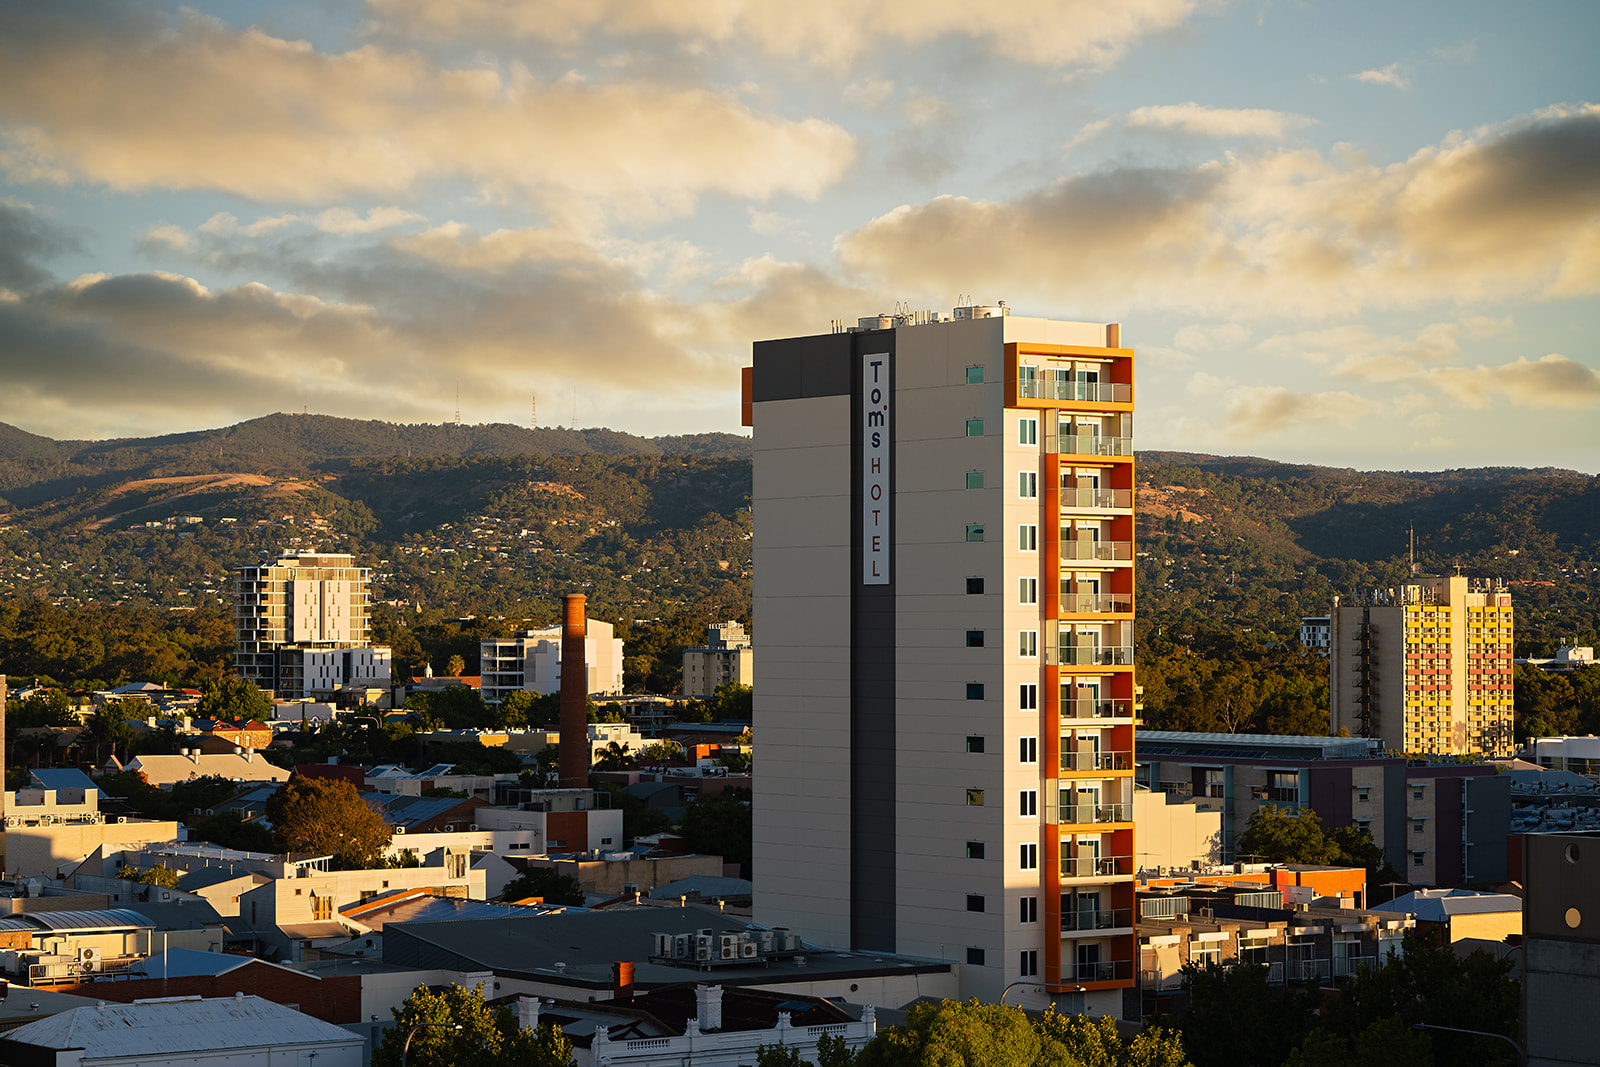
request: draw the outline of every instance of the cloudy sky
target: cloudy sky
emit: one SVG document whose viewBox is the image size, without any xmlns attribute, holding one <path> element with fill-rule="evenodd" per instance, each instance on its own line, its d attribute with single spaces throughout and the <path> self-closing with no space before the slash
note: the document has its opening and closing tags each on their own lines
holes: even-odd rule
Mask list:
<svg viewBox="0 0 1600 1067">
<path fill-rule="evenodd" d="M 1140 445 L 1398 470 L 1508 464 L 1600 468 L 1600 144 L 1600 5 L 1590 0 L 1022 0 L 986 6 L 945 0 L 287 0 L 200 5 L 0 0 L 0 422 L 56 437 L 97 438 L 213 427 L 283 409 L 426 423 L 462 419 L 521 423 L 603 425 L 646 434 L 738 429 L 737 380 L 753 339 L 826 331 L 832 318 L 1005 299 L 1020 314 L 1120 323 L 1139 355 Z"/>
</svg>

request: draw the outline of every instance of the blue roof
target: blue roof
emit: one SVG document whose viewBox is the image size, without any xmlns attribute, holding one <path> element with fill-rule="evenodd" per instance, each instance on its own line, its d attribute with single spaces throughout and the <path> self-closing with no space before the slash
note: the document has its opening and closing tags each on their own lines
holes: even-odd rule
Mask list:
<svg viewBox="0 0 1600 1067">
<path fill-rule="evenodd" d="M 151 956 L 145 961 L 144 970 L 147 977 L 170 978 L 201 976 L 218 976 L 232 971 L 253 961 L 252 957 L 202 951 L 178 947 Z"/>
<path fill-rule="evenodd" d="M 31 770 L 31 778 L 40 788 L 57 791 L 87 789 L 97 789 L 96 783 L 83 772 L 75 768 L 44 768 Z"/>
<path fill-rule="evenodd" d="M 705 875 L 696 875 L 683 878 L 652 890 L 649 895 L 651 899 L 671 899 L 683 896 L 697 896 L 703 899 L 748 897 L 753 893 L 752 881 L 736 878 Z"/>
</svg>

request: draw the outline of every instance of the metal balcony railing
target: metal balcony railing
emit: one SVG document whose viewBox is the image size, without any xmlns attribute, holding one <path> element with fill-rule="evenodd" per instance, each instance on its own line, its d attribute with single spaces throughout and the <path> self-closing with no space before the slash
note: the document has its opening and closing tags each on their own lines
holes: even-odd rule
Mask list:
<svg viewBox="0 0 1600 1067">
<path fill-rule="evenodd" d="M 1133 437 L 1081 434 L 1062 434 L 1058 436 L 1058 451 L 1063 454 L 1076 455 L 1133 456 Z"/>
<path fill-rule="evenodd" d="M 1131 717 L 1133 713 L 1133 700 L 1098 700 L 1083 698 L 1066 698 L 1061 701 L 1061 718 L 1068 719 L 1120 718 Z"/>
<path fill-rule="evenodd" d="M 1061 878 L 1102 878 L 1133 874 L 1133 858 L 1129 856 L 1097 856 L 1089 854 L 1073 854 L 1069 853 L 1061 858 Z"/>
<path fill-rule="evenodd" d="M 1133 661 L 1133 645 L 1088 645 L 1070 644 L 1063 640 L 1060 646 L 1060 663 L 1064 665 L 1131 665 Z"/>
<path fill-rule="evenodd" d="M 1132 961 L 1080 962 L 1068 963 L 1062 969 L 1071 973 L 1074 981 L 1109 981 L 1132 978 L 1135 970 Z"/>
<path fill-rule="evenodd" d="M 1132 927 L 1134 925 L 1132 909 L 1096 909 L 1094 910 L 1063 910 L 1061 920 L 1061 928 L 1063 932 L 1078 932 Z"/>
<path fill-rule="evenodd" d="M 1118 510 L 1126 510 L 1133 508 L 1133 489 L 1117 489 L 1085 488 L 1073 486 L 1063 486 L 1060 491 L 1059 505 L 1063 508 Z"/>
<path fill-rule="evenodd" d="M 1127 561 L 1133 559 L 1133 543 L 1129 541 L 1103 541 L 1084 539 L 1072 539 L 1070 528 L 1063 531 L 1060 541 L 1060 558 L 1064 561 Z"/>
<path fill-rule="evenodd" d="M 1064 748 L 1060 757 L 1060 770 L 1065 771 L 1081 772 L 1088 771 L 1117 771 L 1133 769 L 1133 752 L 1128 750 L 1116 751 L 1069 751 Z"/>
<path fill-rule="evenodd" d="M 1182 973 L 1164 974 L 1160 969 L 1140 969 L 1139 974 L 1139 980 L 1141 987 L 1147 990 L 1169 990 L 1181 988 L 1183 981 Z"/>
<path fill-rule="evenodd" d="M 1314 979 L 1324 979 L 1330 976 L 1332 969 L 1331 959 L 1300 959 L 1287 961 L 1287 970 L 1290 981 L 1302 982 Z"/>
<path fill-rule="evenodd" d="M 1133 817 L 1133 805 L 1118 803 L 1098 804 L 1073 804 L 1063 803 L 1060 807 L 1059 818 L 1062 825 L 1083 825 L 1103 823 L 1130 822 Z"/>
<path fill-rule="evenodd" d="M 1372 968 L 1376 967 L 1376 956 L 1348 956 L 1343 958 L 1335 957 L 1332 963 L 1332 974 L 1334 978 L 1354 977 L 1362 967 Z"/>
<path fill-rule="evenodd" d="M 1117 383 L 1093 383 L 1018 376 L 1018 397 L 1024 399 L 1047 399 L 1096 403 L 1132 403 L 1132 385 Z"/>
<path fill-rule="evenodd" d="M 1095 594 L 1067 593 L 1060 596 L 1060 610 L 1063 614 L 1084 613 L 1125 613 L 1133 611 L 1133 599 L 1131 594 Z"/>
</svg>

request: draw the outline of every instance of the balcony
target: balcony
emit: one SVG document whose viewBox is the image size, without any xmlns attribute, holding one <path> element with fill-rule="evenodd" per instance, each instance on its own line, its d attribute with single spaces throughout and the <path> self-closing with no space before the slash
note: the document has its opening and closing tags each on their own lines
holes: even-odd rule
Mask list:
<svg viewBox="0 0 1600 1067">
<path fill-rule="evenodd" d="M 1105 645 L 1069 644 L 1063 641 L 1060 646 L 1060 664 L 1070 666 L 1133 665 L 1133 645 Z"/>
<path fill-rule="evenodd" d="M 1060 878 L 1065 879 L 1101 879 L 1132 875 L 1134 871 L 1133 856 L 1102 856 L 1087 852 L 1076 855 L 1064 855 L 1060 861 Z"/>
<path fill-rule="evenodd" d="M 1077 594 L 1067 593 L 1060 596 L 1060 611 L 1064 614 L 1109 613 L 1131 613 L 1133 609 L 1133 598 L 1131 594 Z"/>
<path fill-rule="evenodd" d="M 1133 805 L 1120 803 L 1096 804 L 1065 804 L 1060 805 L 1059 820 L 1062 825 L 1084 825 L 1102 823 L 1116 823 L 1131 822 L 1133 817 Z"/>
<path fill-rule="evenodd" d="M 1099 383 L 1044 379 L 1034 377 L 1018 376 L 1018 399 L 1056 400 L 1095 403 L 1132 403 L 1132 385 L 1117 383 Z"/>
<path fill-rule="evenodd" d="M 1180 972 L 1165 975 L 1160 969 L 1140 969 L 1139 974 L 1139 983 L 1142 988 L 1149 991 L 1158 991 L 1175 990 L 1183 987 L 1184 975 Z"/>
<path fill-rule="evenodd" d="M 1066 772 L 1111 771 L 1123 771 L 1133 769 L 1133 751 L 1067 751 L 1063 750 L 1060 757 L 1061 771 Z"/>
<path fill-rule="evenodd" d="M 1063 486 L 1060 490 L 1059 506 L 1064 509 L 1129 510 L 1133 507 L 1133 489 L 1105 489 L 1093 487 Z"/>
<path fill-rule="evenodd" d="M 1289 959 L 1286 965 L 1288 980 L 1297 983 L 1328 978 L 1332 970 L 1332 962 L 1327 959 Z"/>
<path fill-rule="evenodd" d="M 1079 910 L 1063 911 L 1061 918 L 1061 928 L 1063 932 L 1081 932 L 1131 928 L 1134 924 L 1132 909 L 1100 909 L 1096 910 Z"/>
<path fill-rule="evenodd" d="M 1098 700 L 1087 698 L 1064 698 L 1061 702 L 1061 718 L 1066 719 L 1095 719 L 1130 718 L 1133 714 L 1133 700 Z"/>
<path fill-rule="evenodd" d="M 1057 437 L 1060 454 L 1092 456 L 1133 456 L 1133 438 L 1121 436 L 1105 436 L 1097 434 L 1062 434 Z"/>
<path fill-rule="evenodd" d="M 1132 561 L 1133 557 L 1133 543 L 1129 541 L 1099 541 L 1088 539 L 1071 540 L 1069 532 L 1064 530 L 1060 542 L 1060 557 L 1062 561 L 1087 561 L 1110 562 Z"/>
<path fill-rule="evenodd" d="M 1133 978 L 1136 969 L 1131 961 L 1086 962 L 1080 961 L 1075 964 L 1069 961 L 1064 961 L 1062 971 L 1074 982 L 1090 982 L 1128 980 Z"/>
<path fill-rule="evenodd" d="M 1354 977 L 1362 967 L 1371 969 L 1376 967 L 1376 956 L 1348 956 L 1343 958 L 1335 957 L 1332 962 L 1332 977 L 1337 978 Z"/>
</svg>

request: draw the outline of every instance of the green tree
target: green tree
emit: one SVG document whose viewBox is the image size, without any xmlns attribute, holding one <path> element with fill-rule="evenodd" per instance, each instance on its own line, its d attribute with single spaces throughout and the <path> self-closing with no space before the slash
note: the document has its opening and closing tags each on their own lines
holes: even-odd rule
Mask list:
<svg viewBox="0 0 1600 1067">
<path fill-rule="evenodd" d="M 1294 812 L 1272 805 L 1264 805 L 1252 814 L 1246 829 L 1236 840 L 1235 852 L 1238 856 L 1257 858 L 1262 862 L 1310 864 L 1361 867 L 1366 869 L 1369 896 L 1385 884 L 1401 880 L 1374 841 L 1368 829 L 1347 825 L 1325 833 L 1319 814 L 1310 809 Z"/>
<path fill-rule="evenodd" d="M 391 839 L 391 829 L 378 812 L 365 803 L 350 782 L 339 780 L 296 776 L 277 790 L 267 802 L 267 816 L 274 826 L 274 838 L 279 851 L 331 855 L 340 869 L 363 869 L 379 866 Z"/>
<path fill-rule="evenodd" d="M 859 1061 L 858 1052 L 849 1048 L 845 1040 L 837 1035 L 824 1034 L 819 1037 L 817 1045 L 818 1056 L 817 1067 L 854 1067 Z"/>
<path fill-rule="evenodd" d="M 128 865 L 122 865 L 117 870 L 115 878 L 168 888 L 177 888 L 179 873 L 163 864 L 145 868 Z"/>
<path fill-rule="evenodd" d="M 623 814 L 623 833 L 625 843 L 631 845 L 637 838 L 666 831 L 671 828 L 671 820 L 662 809 L 653 807 L 635 793 L 615 784 L 602 782 L 599 787 L 609 794 L 612 808 L 621 810 Z"/>
<path fill-rule="evenodd" d="M 96 751 L 96 762 L 100 763 L 106 752 L 114 756 L 120 751 L 124 758 L 130 754 L 136 736 L 129 722 L 130 716 L 142 719 L 150 706 L 145 700 L 107 700 L 97 708 L 88 721 L 85 736 L 94 746 Z"/>
<path fill-rule="evenodd" d="M 543 1023 L 535 1032 L 520 1028 L 514 1011 L 507 1005 L 494 1006 L 486 1003 L 481 987 L 464 988 L 455 984 L 436 993 L 419 986 L 400 1007 L 392 1010 L 395 1021 L 372 1052 L 372 1067 L 399 1067 L 405 1043 L 410 1038 L 408 1063 L 429 1067 L 568 1067 L 573 1061 L 571 1043 L 558 1026 Z"/>
<path fill-rule="evenodd" d="M 230 676 L 219 679 L 204 693 L 196 709 L 196 716 L 215 719 L 248 719 L 265 722 L 271 718 L 272 702 L 267 693 L 248 681 Z"/>
<path fill-rule="evenodd" d="M 704 854 L 721 855 L 726 862 L 740 864 L 741 878 L 752 879 L 753 827 L 750 789 L 729 788 L 712 795 L 702 794 L 686 807 L 680 829 L 693 851 Z"/>
<path fill-rule="evenodd" d="M 524 729 L 534 725 L 541 725 L 543 721 L 536 721 L 535 716 L 537 705 L 534 694 L 525 690 L 518 690 L 504 696 L 494 713 L 494 725 L 499 728 Z"/>
<path fill-rule="evenodd" d="M 548 867 L 537 866 L 527 868 L 521 875 L 507 883 L 501 894 L 501 900 L 514 901 L 536 896 L 542 898 L 545 903 L 572 906 L 583 906 L 585 902 L 584 894 L 577 879 Z"/>
<path fill-rule="evenodd" d="M 445 667 L 445 675 L 454 678 L 458 678 L 464 675 L 466 668 L 465 660 L 460 654 L 454 654 L 449 657 Z"/>
<path fill-rule="evenodd" d="M 775 1045 L 759 1044 L 756 1051 L 756 1067 L 816 1067 L 802 1057 L 797 1047 L 781 1044 Z"/>
<path fill-rule="evenodd" d="M 1228 968 L 1208 964 L 1204 967 L 1185 967 L 1184 984 L 1190 995 L 1189 1006 L 1170 1020 L 1181 1033 L 1183 1047 L 1196 1067 L 1279 1067 L 1312 1030 L 1322 997 L 1314 988 L 1274 987 L 1268 983 L 1268 967 L 1258 964 L 1241 964 Z"/>
<path fill-rule="evenodd" d="M 730 682 L 717 687 L 708 703 L 714 721 L 751 721 L 753 713 L 753 688 L 748 685 Z"/>
<path fill-rule="evenodd" d="M 1124 1040 L 1114 1018 L 1108 1015 L 1097 1016 L 1058 1014 L 1052 1004 L 1034 1023 L 1042 1036 L 1060 1046 L 1057 1058 L 1082 1067 L 1187 1067 L 1188 1063 L 1180 1033 L 1157 1026 L 1146 1026 L 1130 1040 Z"/>
<path fill-rule="evenodd" d="M 607 744 L 597 755 L 593 763 L 593 770 L 602 771 L 631 770 L 637 766 L 637 761 L 631 753 L 615 740 Z"/>
<path fill-rule="evenodd" d="M 864 1049 L 857 1062 L 864 1067 L 1031 1067 L 1039 1058 L 1046 1042 L 1019 1008 L 980 1003 L 975 999 L 967 1002 L 944 1001 L 939 1004 L 918 1004 L 908 1012 L 905 1023 L 882 1032 Z"/>
</svg>

